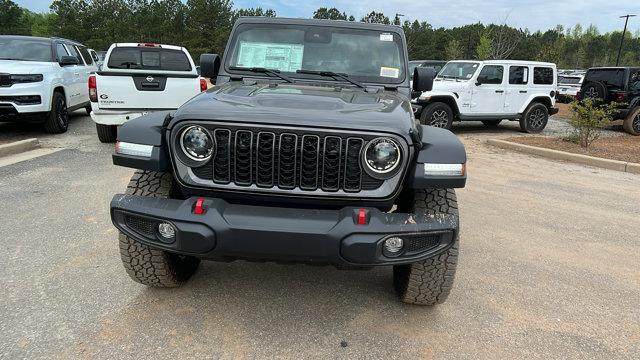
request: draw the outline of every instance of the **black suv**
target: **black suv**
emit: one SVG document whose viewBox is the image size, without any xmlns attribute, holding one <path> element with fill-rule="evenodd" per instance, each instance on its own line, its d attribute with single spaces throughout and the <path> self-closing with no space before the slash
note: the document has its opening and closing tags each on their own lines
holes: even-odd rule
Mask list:
<svg viewBox="0 0 640 360">
<path fill-rule="evenodd" d="M 582 85 L 577 97 L 580 100 L 584 98 L 592 98 L 597 99 L 602 103 L 620 103 L 620 109 L 613 119 L 615 120 L 624 119 L 623 126 L 625 131 L 633 135 L 640 135 L 640 68 L 626 67 L 604 67 L 602 68 L 592 68 L 587 71 Z"/>
<path fill-rule="evenodd" d="M 193 98 L 173 113 L 154 113 L 126 123 L 118 133 L 114 164 L 137 169 L 125 194 L 116 194 L 111 203 L 111 219 L 121 233 L 119 238 L 122 261 L 131 278 L 145 285 L 163 287 L 178 286 L 193 274 L 201 259 L 228 261 L 239 259 L 246 260 L 326 264 L 355 269 L 386 265 L 393 266 L 393 282 L 403 302 L 430 306 L 444 301 L 451 290 L 458 257 L 459 229 L 458 207 L 454 188 L 465 187 L 466 152 L 460 141 L 450 131 L 419 125 L 412 114 L 405 35 L 400 27 L 350 22 L 293 19 L 241 18 L 234 26 L 222 60 L 216 55 L 205 54 L 201 57 L 202 75 L 216 79 L 217 86 Z M 418 68 L 412 76 L 415 90 L 430 91 L 434 76 L 434 69 Z"/>
</svg>

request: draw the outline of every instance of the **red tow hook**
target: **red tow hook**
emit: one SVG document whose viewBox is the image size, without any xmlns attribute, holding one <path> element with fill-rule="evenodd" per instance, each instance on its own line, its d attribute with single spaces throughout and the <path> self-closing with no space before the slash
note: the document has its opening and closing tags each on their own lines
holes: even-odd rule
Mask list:
<svg viewBox="0 0 640 360">
<path fill-rule="evenodd" d="M 205 214 L 206 210 L 204 207 L 204 203 L 205 199 L 201 197 L 197 199 L 194 207 L 193 212 L 196 215 L 201 215 Z"/>
</svg>

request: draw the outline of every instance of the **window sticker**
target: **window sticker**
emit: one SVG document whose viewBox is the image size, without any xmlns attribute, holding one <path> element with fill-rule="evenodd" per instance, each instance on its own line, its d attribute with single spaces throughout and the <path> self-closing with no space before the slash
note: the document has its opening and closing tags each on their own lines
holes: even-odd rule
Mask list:
<svg viewBox="0 0 640 360">
<path fill-rule="evenodd" d="M 276 69 L 285 72 L 294 72 L 302 68 L 302 59 L 304 51 L 304 45 L 300 44 L 267 43 L 261 42 L 249 42 L 241 41 L 236 66 L 243 67 L 258 67 L 272 69 Z"/>
<path fill-rule="evenodd" d="M 393 41 L 393 34 L 387 33 L 384 33 L 380 34 L 380 41 Z"/>
<path fill-rule="evenodd" d="M 399 76 L 400 70 L 399 68 L 391 67 L 381 67 L 380 70 L 380 75 L 381 77 L 398 78 Z"/>
</svg>

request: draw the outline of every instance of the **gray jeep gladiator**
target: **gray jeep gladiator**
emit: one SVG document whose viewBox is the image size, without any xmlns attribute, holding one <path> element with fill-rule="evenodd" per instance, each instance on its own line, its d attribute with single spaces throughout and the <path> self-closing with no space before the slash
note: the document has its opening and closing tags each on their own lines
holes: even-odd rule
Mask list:
<svg viewBox="0 0 640 360">
<path fill-rule="evenodd" d="M 143 284 L 156 287 L 175 287 L 186 281 L 196 270 L 202 259 L 224 261 L 243 260 L 332 265 L 349 270 L 393 265 L 393 284 L 403 302 L 430 306 L 445 301 L 451 289 L 458 257 L 459 221 L 455 190 L 466 185 L 466 152 L 460 141 L 450 131 L 418 124 L 411 108 L 406 39 L 401 27 L 341 21 L 253 18 L 240 18 L 233 27 L 223 58 L 208 53 L 201 56 L 202 75 L 216 80 L 216 86 L 188 101 L 174 112 L 153 113 L 125 123 L 118 134 L 113 164 L 136 169 L 125 194 L 115 194 L 110 205 L 113 224 L 118 228 L 121 257 L 129 276 Z M 430 68 L 417 68 L 412 77 L 414 91 L 430 91 L 435 72 Z"/>
</svg>

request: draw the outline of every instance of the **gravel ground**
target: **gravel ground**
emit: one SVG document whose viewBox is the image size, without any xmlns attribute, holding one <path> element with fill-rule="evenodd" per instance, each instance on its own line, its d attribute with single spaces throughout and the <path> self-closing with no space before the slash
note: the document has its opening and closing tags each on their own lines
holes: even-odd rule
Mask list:
<svg viewBox="0 0 640 360">
<path fill-rule="evenodd" d="M 121 265 L 117 248 L 116 232 L 110 222 L 108 204 L 112 194 L 123 191 L 132 171 L 110 165 L 111 145 L 98 144 L 92 122 L 86 117 L 77 117 L 72 125 L 72 133 L 44 138 L 46 145 L 66 148 L 54 154 L 0 168 L 0 200 L 4 211 L 0 221 L 0 294 L 0 358 L 100 358 L 317 358 L 490 359 L 523 358 L 558 359 L 637 359 L 640 349 L 640 243 L 638 176 L 532 157 L 485 146 L 486 138 L 518 135 L 515 122 L 491 131 L 475 124 L 455 128 L 469 149 L 468 187 L 458 191 L 462 225 L 460 264 L 451 297 L 445 304 L 430 309 L 400 304 L 392 293 L 390 268 L 351 272 L 325 267 L 246 263 L 204 263 L 188 285 L 174 290 L 149 289 L 130 281 Z"/>
</svg>

